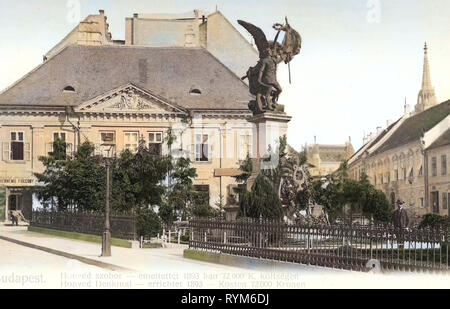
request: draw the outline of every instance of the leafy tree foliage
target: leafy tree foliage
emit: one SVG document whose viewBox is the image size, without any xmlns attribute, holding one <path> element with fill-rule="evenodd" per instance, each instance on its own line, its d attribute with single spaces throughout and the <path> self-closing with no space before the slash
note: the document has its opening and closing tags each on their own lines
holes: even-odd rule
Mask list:
<svg viewBox="0 0 450 309">
<path fill-rule="evenodd" d="M 159 216 L 151 209 L 139 209 L 136 215 L 136 231 L 137 235 L 141 236 L 150 237 L 154 237 L 162 231 L 162 222 Z"/>
<path fill-rule="evenodd" d="M 334 221 L 339 218 L 344 219 L 348 219 L 351 224 L 354 214 L 362 214 L 366 217 L 374 220 L 378 222 L 387 222 L 391 220 L 392 216 L 392 209 L 388 200 L 383 192 L 371 185 L 366 175 L 363 175 L 360 181 L 355 181 L 348 178 L 347 166 L 344 162 L 336 173 L 322 180 L 316 180 L 313 185 L 314 187 L 313 194 L 315 203 L 323 206 L 329 217 L 330 221 Z"/>
<path fill-rule="evenodd" d="M 39 182 L 44 185 L 38 188 L 36 193 L 39 199 L 50 204 L 60 210 L 76 209 L 79 210 L 102 210 L 104 206 L 105 171 L 103 166 L 99 164 L 99 158 L 93 156 L 94 146 L 88 142 L 83 143 L 78 149 L 74 157 L 66 158 L 65 147 L 65 143 L 59 140 L 55 140 L 53 147 L 54 151 L 47 157 L 39 157 L 45 168 L 44 173 L 39 173 L 35 174 Z"/>
</svg>

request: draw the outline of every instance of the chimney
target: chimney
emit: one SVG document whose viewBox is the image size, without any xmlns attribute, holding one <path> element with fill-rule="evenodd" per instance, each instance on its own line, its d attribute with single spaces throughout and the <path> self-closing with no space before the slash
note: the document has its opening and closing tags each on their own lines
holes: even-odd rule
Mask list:
<svg viewBox="0 0 450 309">
<path fill-rule="evenodd" d="M 376 132 L 377 136 L 381 131 L 382 127 L 378 126 L 376 129 L 377 134 Z"/>
<path fill-rule="evenodd" d="M 386 126 L 388 127 L 394 122 L 390 119 L 388 119 L 386 122 Z"/>
<path fill-rule="evenodd" d="M 104 15 L 104 10 L 99 10 L 99 14 L 102 15 Z"/>
<path fill-rule="evenodd" d="M 408 117 L 410 114 L 410 107 L 408 103 L 407 105 L 405 101 L 404 110 L 404 116 Z"/>
<path fill-rule="evenodd" d="M 134 13 L 133 16 L 133 18 L 138 18 L 138 13 Z"/>
</svg>

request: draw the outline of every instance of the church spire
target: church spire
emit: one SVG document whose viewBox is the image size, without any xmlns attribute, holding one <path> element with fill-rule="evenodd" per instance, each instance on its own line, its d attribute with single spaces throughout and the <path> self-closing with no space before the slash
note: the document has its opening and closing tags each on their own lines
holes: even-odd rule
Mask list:
<svg viewBox="0 0 450 309">
<path fill-rule="evenodd" d="M 425 42 L 424 49 L 424 61 L 423 70 L 422 87 L 418 95 L 417 105 L 415 106 L 415 110 L 417 113 L 421 112 L 426 109 L 437 104 L 437 100 L 435 96 L 435 92 L 431 82 L 430 72 L 430 68 L 428 58 L 428 47 Z"/>
</svg>

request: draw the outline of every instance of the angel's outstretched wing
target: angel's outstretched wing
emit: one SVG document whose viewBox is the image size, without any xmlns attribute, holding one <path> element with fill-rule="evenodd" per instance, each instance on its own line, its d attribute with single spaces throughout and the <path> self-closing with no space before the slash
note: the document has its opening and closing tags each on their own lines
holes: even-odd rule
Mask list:
<svg viewBox="0 0 450 309">
<path fill-rule="evenodd" d="M 263 31 L 258 27 L 253 25 L 253 24 L 240 20 L 238 20 L 238 23 L 242 26 L 253 36 L 254 40 L 259 52 L 260 57 L 261 57 L 265 54 L 267 49 L 269 46 L 269 44 L 265 35 Z"/>
</svg>

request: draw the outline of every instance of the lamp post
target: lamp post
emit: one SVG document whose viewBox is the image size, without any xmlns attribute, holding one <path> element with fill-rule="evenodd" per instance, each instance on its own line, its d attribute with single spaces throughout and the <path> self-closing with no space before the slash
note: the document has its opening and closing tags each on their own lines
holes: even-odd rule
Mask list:
<svg viewBox="0 0 450 309">
<path fill-rule="evenodd" d="M 112 152 L 114 145 L 106 145 L 111 147 L 107 150 L 108 156 L 102 156 L 105 163 L 106 171 L 106 185 L 105 208 L 105 222 L 104 231 L 102 237 L 102 248 L 101 257 L 107 257 L 111 256 L 111 243 L 110 220 L 110 169 L 111 163 L 114 157 L 113 158 Z"/>
</svg>

